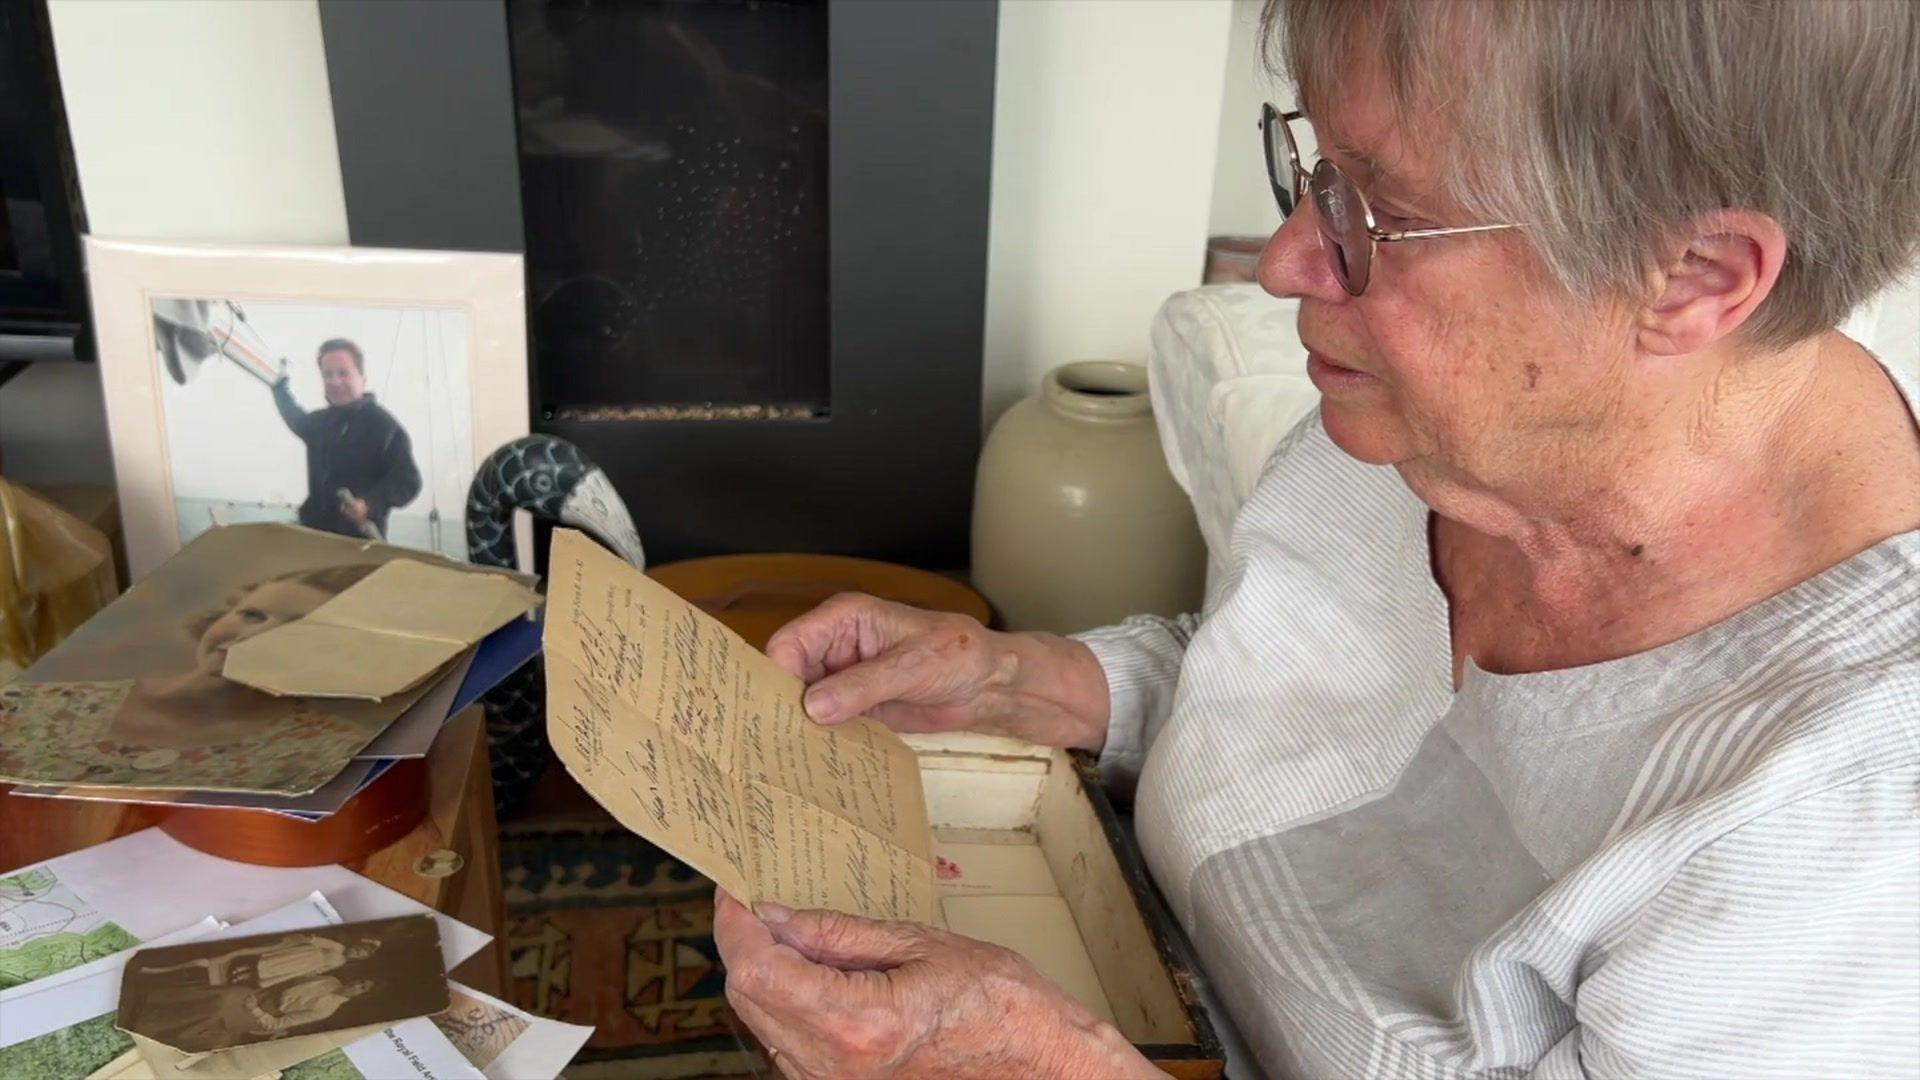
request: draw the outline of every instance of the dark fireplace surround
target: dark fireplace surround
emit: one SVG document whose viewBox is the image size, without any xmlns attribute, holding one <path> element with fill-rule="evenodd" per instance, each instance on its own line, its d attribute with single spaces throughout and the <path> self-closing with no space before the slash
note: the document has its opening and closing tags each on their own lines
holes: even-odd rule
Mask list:
<svg viewBox="0 0 1920 1080">
<path fill-rule="evenodd" d="M 532 427 L 574 441 L 605 468 L 631 507 L 652 561 L 740 551 L 842 552 L 937 568 L 963 567 L 981 408 L 981 358 L 997 4 L 992 0 L 321 0 L 320 9 L 352 242 L 355 246 L 527 252 Z"/>
</svg>

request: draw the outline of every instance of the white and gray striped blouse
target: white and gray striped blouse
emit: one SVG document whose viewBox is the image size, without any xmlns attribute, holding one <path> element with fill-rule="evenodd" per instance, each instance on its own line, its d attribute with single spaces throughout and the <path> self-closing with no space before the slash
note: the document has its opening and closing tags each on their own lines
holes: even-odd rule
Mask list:
<svg viewBox="0 0 1920 1080">
<path fill-rule="evenodd" d="M 1121 786 L 1137 781 L 1136 826 L 1150 868 L 1197 948 L 1203 971 L 1261 1069 L 1289 1077 L 1920 1077 L 1920 532 L 1899 535 L 1726 621 L 1647 653 L 1572 670 L 1498 677 L 1469 666 L 1454 692 L 1446 604 L 1428 569 L 1427 511 L 1391 470 L 1358 464 L 1330 442 L 1315 413 L 1283 440 L 1234 529 L 1229 572 L 1200 618 L 1142 619 L 1085 635 L 1108 672 L 1115 712 L 1102 767 Z"/>
</svg>

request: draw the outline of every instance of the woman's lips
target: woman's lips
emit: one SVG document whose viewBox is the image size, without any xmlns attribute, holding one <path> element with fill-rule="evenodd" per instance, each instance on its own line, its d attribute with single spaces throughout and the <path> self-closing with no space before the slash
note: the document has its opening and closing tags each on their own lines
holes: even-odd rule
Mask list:
<svg viewBox="0 0 1920 1080">
<path fill-rule="evenodd" d="M 1340 365 L 1317 353 L 1308 351 L 1307 372 L 1310 381 L 1324 394 L 1360 388 L 1378 382 L 1373 376 Z"/>
</svg>

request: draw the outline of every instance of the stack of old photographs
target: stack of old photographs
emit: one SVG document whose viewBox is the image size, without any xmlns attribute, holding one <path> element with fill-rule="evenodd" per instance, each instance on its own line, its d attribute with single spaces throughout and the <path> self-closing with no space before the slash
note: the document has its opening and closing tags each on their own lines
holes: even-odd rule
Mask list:
<svg viewBox="0 0 1920 1080">
<path fill-rule="evenodd" d="M 593 1031 L 540 1017 L 448 978 L 446 973 L 487 946 L 488 935 L 337 866 L 292 870 L 247 867 L 202 855 L 153 829 L 0 876 L 0 1076 L 134 1080 L 280 1077 L 286 1080 L 539 1080 L 558 1076 Z"/>
<path fill-rule="evenodd" d="M 0 691 L 0 781 L 13 782 L 15 795 L 158 804 L 245 808 L 311 820 L 328 817 L 401 760 L 425 756 L 446 721 L 538 653 L 537 594 L 526 576 L 458 564 L 421 552 L 284 525 L 225 526 L 202 534 Z"/>
</svg>

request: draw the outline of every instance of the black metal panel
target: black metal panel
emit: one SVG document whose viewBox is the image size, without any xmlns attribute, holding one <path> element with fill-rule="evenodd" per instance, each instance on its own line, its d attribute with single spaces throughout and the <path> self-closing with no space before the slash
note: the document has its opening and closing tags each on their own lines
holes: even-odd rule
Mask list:
<svg viewBox="0 0 1920 1080">
<path fill-rule="evenodd" d="M 629 505 L 654 561 L 733 551 L 829 551 L 945 568 L 964 566 L 978 442 L 997 0 L 832 0 L 829 21 L 831 348 L 830 411 L 823 419 L 768 421 L 561 420 L 535 398 L 534 427 L 572 440 L 603 466 Z M 521 250 L 519 198 L 509 202 L 498 186 L 518 179 L 517 162 L 501 151 L 498 117 L 512 108 L 502 0 L 320 0 L 352 236 L 355 244 Z"/>
<path fill-rule="evenodd" d="M 981 408 L 981 362 L 997 4 L 984 0 L 835 0 L 830 13 L 831 414 L 816 421 L 618 423 L 537 421 L 538 427 L 578 442 L 603 464 L 630 505 L 654 560 L 747 550 L 832 551 L 945 568 L 964 566 Z"/>
<path fill-rule="evenodd" d="M 356 246 L 517 252 L 524 249 L 506 21 L 502 0 L 320 0 L 320 11 L 351 242 Z"/>
<path fill-rule="evenodd" d="M 0 196 L 5 197 L 0 209 L 0 361 L 93 359 L 87 328 L 89 314 L 79 239 L 86 229 L 44 0 L 0 0 Z"/>
</svg>

